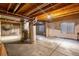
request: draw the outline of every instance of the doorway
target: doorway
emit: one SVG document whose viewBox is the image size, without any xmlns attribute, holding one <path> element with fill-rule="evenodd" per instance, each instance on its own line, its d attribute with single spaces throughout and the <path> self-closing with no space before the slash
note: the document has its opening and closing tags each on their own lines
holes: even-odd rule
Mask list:
<svg viewBox="0 0 79 59">
<path fill-rule="evenodd" d="M 36 33 L 37 35 L 41 35 L 45 36 L 45 23 L 43 22 L 37 22 L 36 27 Z"/>
</svg>

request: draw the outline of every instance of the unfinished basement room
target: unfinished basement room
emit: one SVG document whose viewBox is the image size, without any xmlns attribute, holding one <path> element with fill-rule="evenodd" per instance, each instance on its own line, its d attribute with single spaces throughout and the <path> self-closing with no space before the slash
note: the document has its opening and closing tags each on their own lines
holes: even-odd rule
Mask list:
<svg viewBox="0 0 79 59">
<path fill-rule="evenodd" d="M 79 4 L 77 3 L 0 3 L 0 56 L 79 56 Z"/>
</svg>

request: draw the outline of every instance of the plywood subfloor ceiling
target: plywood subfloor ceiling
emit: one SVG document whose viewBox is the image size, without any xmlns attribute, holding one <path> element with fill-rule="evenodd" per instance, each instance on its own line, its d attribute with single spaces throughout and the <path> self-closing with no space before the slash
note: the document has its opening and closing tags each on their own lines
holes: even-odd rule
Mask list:
<svg viewBox="0 0 79 59">
<path fill-rule="evenodd" d="M 77 3 L 72 3 L 74 4 L 70 3 L 0 3 L 0 12 L 3 13 L 8 13 L 6 14 L 11 13 L 15 15 L 20 15 L 25 16 L 31 18 L 36 17 L 39 19 L 37 20 L 45 21 L 46 20 L 48 15 L 50 15 L 54 18 L 56 18 L 70 15 L 79 13 L 79 4 Z"/>
</svg>

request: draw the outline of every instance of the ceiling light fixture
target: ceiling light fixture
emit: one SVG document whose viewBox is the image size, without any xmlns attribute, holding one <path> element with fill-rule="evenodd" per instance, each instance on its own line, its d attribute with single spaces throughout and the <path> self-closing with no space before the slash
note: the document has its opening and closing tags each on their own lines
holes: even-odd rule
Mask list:
<svg viewBox="0 0 79 59">
<path fill-rule="evenodd" d="M 47 17 L 48 20 L 52 20 L 52 18 L 51 14 L 48 14 Z"/>
</svg>

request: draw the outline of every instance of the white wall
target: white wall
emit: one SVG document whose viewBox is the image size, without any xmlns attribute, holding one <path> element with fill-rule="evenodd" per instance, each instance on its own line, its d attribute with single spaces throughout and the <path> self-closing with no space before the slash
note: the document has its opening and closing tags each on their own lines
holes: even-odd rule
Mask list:
<svg viewBox="0 0 79 59">
<path fill-rule="evenodd" d="M 62 37 L 66 38 L 77 39 L 77 34 L 79 31 L 79 24 L 78 24 L 75 22 L 76 23 L 75 28 L 75 29 L 74 33 L 67 33 L 69 34 L 65 33 L 62 33 L 60 28 L 60 24 L 65 21 L 59 21 L 57 22 L 47 23 L 48 27 L 47 25 L 48 32 L 47 30 L 49 38 L 51 36 Z M 67 20 L 67 22 L 68 22 L 68 21 Z M 78 22 L 78 21 L 77 20 L 77 22 Z"/>
</svg>

